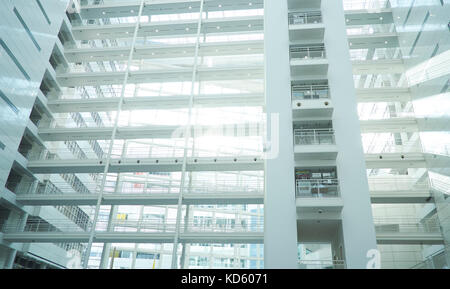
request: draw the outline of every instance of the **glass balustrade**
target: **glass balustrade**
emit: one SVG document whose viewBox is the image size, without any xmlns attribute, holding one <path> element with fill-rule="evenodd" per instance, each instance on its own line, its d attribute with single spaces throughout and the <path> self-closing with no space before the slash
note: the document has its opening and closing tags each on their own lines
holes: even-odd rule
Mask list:
<svg viewBox="0 0 450 289">
<path fill-rule="evenodd" d="M 318 198 L 335 197 L 339 197 L 339 183 L 338 179 L 296 179 L 296 197 L 303 197 L 312 198 L 310 197 Z"/>
<path fill-rule="evenodd" d="M 328 145 L 335 144 L 335 140 L 334 133 L 333 129 L 294 129 L 294 141 L 295 145 Z"/>
</svg>

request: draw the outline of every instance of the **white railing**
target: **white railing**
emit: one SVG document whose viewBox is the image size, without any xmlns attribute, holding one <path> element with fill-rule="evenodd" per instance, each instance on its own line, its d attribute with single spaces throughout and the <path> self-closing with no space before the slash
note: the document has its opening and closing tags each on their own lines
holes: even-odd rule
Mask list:
<svg viewBox="0 0 450 289">
<path fill-rule="evenodd" d="M 233 233 L 260 232 L 264 232 L 264 223 L 259 220 L 252 220 L 247 218 L 240 220 L 221 220 L 213 219 L 206 221 L 190 220 L 186 223 L 183 219 L 180 227 L 181 232 L 210 232 Z M 108 221 L 101 220 L 97 222 L 96 229 L 97 232 L 143 232 L 166 233 L 174 233 L 176 229 L 176 219 L 154 219 L 152 220 L 115 220 L 108 224 Z M 85 229 L 80 227 L 72 221 L 65 219 L 49 219 L 47 220 L 28 220 L 23 230 L 18 224 L 3 224 L 0 231 L 6 233 L 28 232 L 51 233 L 60 233 L 89 232 L 93 223 L 89 222 L 89 226 Z"/>
<path fill-rule="evenodd" d="M 295 145 L 326 145 L 335 144 L 335 140 L 334 133 L 333 129 L 294 129 L 294 141 Z"/>
<path fill-rule="evenodd" d="M 298 260 L 298 262 L 299 268 L 308 269 L 345 269 L 345 261 L 343 260 Z"/>
<path fill-rule="evenodd" d="M 328 99 L 330 98 L 328 85 L 293 85 L 292 88 L 292 100 L 296 100 L 317 99 Z"/>
<path fill-rule="evenodd" d="M 335 198 L 340 196 L 339 187 L 339 183 L 338 179 L 296 179 L 296 197 L 317 198 Z"/>
<path fill-rule="evenodd" d="M 312 24 L 322 23 L 322 16 L 320 11 L 312 11 L 310 12 L 294 12 L 289 14 L 289 24 L 291 25 Z"/>
<path fill-rule="evenodd" d="M 433 188 L 436 190 L 441 192 L 447 195 L 450 195 L 450 183 L 434 178 L 430 178 L 431 186 Z"/>
<path fill-rule="evenodd" d="M 104 189 L 104 194 L 178 194 L 180 190 L 180 180 L 172 180 L 165 176 L 151 175 L 142 176 L 138 175 L 123 175 L 118 184 L 116 179 L 107 180 Z M 205 194 L 261 194 L 264 192 L 264 184 L 263 179 L 259 180 L 245 180 L 241 181 L 233 180 L 194 180 L 185 184 L 184 191 L 187 194 L 191 193 L 194 194 L 200 193 Z M 31 194 L 52 195 L 75 194 L 80 194 L 85 191 L 86 194 L 93 193 L 91 194 L 99 193 L 100 187 L 98 182 L 82 180 L 82 183 L 85 189 L 81 192 L 76 190 L 72 184 L 64 181 L 54 181 L 44 180 L 37 185 L 36 191 L 30 189 L 16 194 Z"/>
<path fill-rule="evenodd" d="M 322 59 L 326 57 L 326 53 L 324 45 L 310 45 L 306 46 L 302 45 L 299 45 L 295 46 L 291 46 L 290 49 L 290 55 L 291 59 L 303 59 L 318 58 Z"/>
<path fill-rule="evenodd" d="M 375 229 L 377 233 L 441 233 L 440 229 L 439 220 L 435 219 L 429 219 L 407 218 L 374 218 Z"/>
<path fill-rule="evenodd" d="M 419 179 L 395 178 L 373 178 L 369 177 L 368 179 L 370 191 L 410 191 L 427 190 L 429 189 L 429 185 L 428 181 L 418 180 Z"/>
<path fill-rule="evenodd" d="M 411 269 L 449 269 L 450 267 L 450 266 L 447 261 L 447 251 L 450 249 L 447 247 L 445 247 L 440 250 L 426 257 L 425 260 L 417 264 L 410 268 Z"/>
</svg>

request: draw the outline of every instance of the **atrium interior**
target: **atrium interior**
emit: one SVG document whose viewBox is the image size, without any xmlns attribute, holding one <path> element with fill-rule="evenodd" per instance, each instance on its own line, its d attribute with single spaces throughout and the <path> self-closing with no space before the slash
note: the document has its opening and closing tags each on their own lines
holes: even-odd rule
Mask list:
<svg viewBox="0 0 450 289">
<path fill-rule="evenodd" d="M 450 0 L 1 0 L 0 4 L 0 269 L 77 269 L 258 269 L 271 268 L 326 269 L 382 268 L 391 269 L 449 269 L 450 263 Z"/>
</svg>

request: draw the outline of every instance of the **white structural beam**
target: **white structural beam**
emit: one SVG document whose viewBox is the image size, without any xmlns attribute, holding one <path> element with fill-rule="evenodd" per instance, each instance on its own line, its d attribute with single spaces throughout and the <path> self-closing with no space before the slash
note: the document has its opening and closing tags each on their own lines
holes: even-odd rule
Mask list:
<svg viewBox="0 0 450 289">
<path fill-rule="evenodd" d="M 137 0 L 128 0 L 126 1 L 119 1 L 116 3 L 103 3 L 96 5 L 91 5 L 81 6 L 80 12 L 83 19 L 113 18 L 118 17 L 129 17 L 136 16 L 140 2 Z M 174 0 L 169 2 L 161 0 L 152 1 L 146 0 L 145 6 L 142 13 L 145 16 L 168 14 L 176 14 L 191 13 L 194 11 L 199 11 L 200 5 L 200 0 Z M 204 12 L 208 12 L 237 10 L 258 9 L 263 9 L 263 0 L 235 0 L 231 1 L 217 0 L 209 0 L 205 2 Z"/>
<path fill-rule="evenodd" d="M 349 26 L 358 25 L 358 26 L 362 25 L 377 24 L 389 24 L 393 23 L 392 8 L 380 8 L 378 9 L 368 9 L 346 10 L 345 13 L 346 25 Z"/>
<path fill-rule="evenodd" d="M 20 233 L 8 233 L 3 235 L 3 240 L 8 242 L 23 243 L 86 243 L 89 239 L 89 232 L 82 232 L 24 232 Z M 179 240 L 180 243 L 242 243 L 246 244 L 263 243 L 263 233 L 257 232 L 242 232 L 224 233 L 200 232 L 180 233 Z M 95 232 L 94 243 L 172 243 L 173 239 L 174 233 L 158 233 L 140 232 L 136 233 L 128 232 Z"/>
<path fill-rule="evenodd" d="M 399 233 L 401 232 L 394 233 L 388 232 L 390 233 L 385 233 L 377 232 L 377 244 L 382 245 L 425 245 L 423 244 L 430 245 L 440 245 L 444 244 L 444 240 L 442 234 L 438 232 L 439 233 Z"/>
<path fill-rule="evenodd" d="M 427 166 L 425 159 L 424 153 L 380 153 L 378 154 L 366 154 L 365 156 L 366 164 L 367 168 L 420 168 L 426 168 Z"/>
<path fill-rule="evenodd" d="M 288 1 L 282 1 L 264 0 L 265 15 L 264 19 L 265 55 L 265 95 L 267 119 L 267 156 L 265 162 L 265 191 L 264 214 L 264 266 L 269 269 L 292 268 L 297 268 L 297 250 L 296 209 L 294 179 L 294 159 L 292 111 L 290 73 L 288 15 Z"/>
<path fill-rule="evenodd" d="M 116 111 L 119 98 L 92 98 L 90 99 L 66 99 L 48 100 L 48 108 L 54 113 L 83 112 Z M 228 94 L 206 95 L 197 95 L 194 100 L 194 104 L 204 107 L 246 106 L 255 106 L 264 104 L 264 94 L 251 93 L 249 94 Z M 135 97 L 125 98 L 122 110 L 134 110 L 146 108 L 157 109 L 175 109 L 184 107 L 188 100 L 188 95 L 177 95 L 173 96 L 161 96 Z M 411 100 L 410 93 L 407 88 L 365 88 L 356 90 L 358 102 L 362 103 L 367 102 L 406 102 Z"/>
<path fill-rule="evenodd" d="M 224 42 L 200 43 L 199 56 L 216 56 L 237 55 L 260 54 L 264 53 L 262 40 L 256 40 L 252 41 L 236 41 Z M 118 47 L 90 48 L 65 49 L 65 55 L 68 61 L 73 63 L 100 61 L 110 61 L 115 60 L 119 61 L 127 59 L 127 53 L 130 48 L 126 46 Z M 148 59 L 159 59 L 185 57 L 193 57 L 195 50 L 195 44 L 164 44 L 154 45 L 153 44 L 142 46 L 136 46 L 134 57 L 135 60 Z"/>
<path fill-rule="evenodd" d="M 96 139 L 97 140 L 106 140 L 111 138 L 113 127 L 88 127 L 86 128 L 63 128 L 41 129 L 39 135 L 44 141 L 86 140 Z M 115 139 L 151 139 L 174 138 L 184 138 L 184 126 L 166 126 L 150 125 L 148 126 L 118 127 Z M 261 123 L 243 123 L 241 124 L 228 124 L 213 126 L 193 126 L 191 129 L 191 135 L 196 137 L 207 136 L 239 136 L 243 137 L 250 136 L 259 136 L 262 134 L 263 126 Z"/>
<path fill-rule="evenodd" d="M 404 102 L 411 101 L 411 97 L 410 92 L 408 88 L 357 88 L 356 90 L 358 102 L 362 103 L 363 102 Z"/>
<path fill-rule="evenodd" d="M 327 51 L 327 56 L 329 60 L 328 80 L 334 107 L 333 125 L 338 153 L 336 160 L 336 166 L 339 177 L 339 184 L 343 203 L 340 233 L 333 239 L 333 254 L 345 260 L 347 269 L 366 268 L 368 260 L 367 255 L 370 250 L 376 249 L 376 238 L 372 215 L 368 183 L 366 172 L 359 120 L 356 110 L 357 104 L 346 32 L 343 7 L 341 1 L 322 1 L 322 10 L 323 20 L 326 26 L 326 31 L 324 41 Z"/>
<path fill-rule="evenodd" d="M 48 103 L 49 108 L 55 113 L 80 112 L 116 111 L 119 98 L 92 98 L 90 99 L 70 99 L 50 100 Z M 263 94 L 254 93 L 250 94 L 226 94 L 204 95 L 196 95 L 194 101 L 194 105 L 204 107 L 248 106 L 258 106 L 263 104 L 264 100 Z M 184 95 L 177 95 L 173 96 L 160 96 L 138 97 L 125 98 L 122 110 L 157 109 L 173 109 L 184 108 L 190 96 Z"/>
<path fill-rule="evenodd" d="M 189 158 L 187 166 L 187 171 L 259 171 L 264 169 L 264 164 L 260 156 L 239 156 L 237 157 L 207 157 Z M 112 159 L 111 162 L 109 172 L 113 173 L 126 172 L 177 172 L 181 171 L 182 161 L 183 158 L 166 157 L 164 158 L 140 158 Z M 27 168 L 32 172 L 36 174 L 77 173 L 102 173 L 105 165 L 105 160 L 96 160 L 52 160 L 30 161 Z"/>
<path fill-rule="evenodd" d="M 263 32 L 263 16 L 246 16 L 248 17 L 218 18 L 204 19 L 202 23 L 201 33 L 229 33 L 238 32 L 242 33 L 249 32 Z M 182 36 L 195 36 L 197 29 L 197 19 L 190 20 L 171 21 L 159 22 L 153 22 L 141 23 L 138 33 L 138 37 L 151 37 Z M 123 38 L 130 38 L 133 32 L 135 25 L 134 23 L 124 23 L 122 24 L 116 24 L 97 26 L 98 25 L 84 26 L 79 26 L 72 29 L 73 36 L 78 40 L 110 39 Z"/>
<path fill-rule="evenodd" d="M 382 74 L 400 74 L 405 72 L 405 68 L 402 59 L 390 59 L 386 60 L 382 59 L 383 60 L 362 60 L 352 61 L 353 70 L 353 74 L 356 75 Z"/>
<path fill-rule="evenodd" d="M 189 193 L 184 195 L 183 200 L 183 204 L 188 205 L 227 204 L 264 204 L 264 197 L 263 193 L 255 193 L 239 192 L 237 191 L 232 193 L 194 193 Z M 21 206 L 52 206 L 65 205 L 74 206 L 95 205 L 98 195 L 94 194 L 27 194 L 17 196 L 17 204 Z M 137 194 L 110 193 L 103 195 L 102 205 L 177 205 L 178 194 Z M 434 201 L 430 192 L 425 190 L 415 191 L 396 191 L 370 191 L 372 204 L 410 204 L 415 203 L 420 204 Z"/>
<path fill-rule="evenodd" d="M 121 84 L 124 78 L 125 72 L 89 72 L 85 73 L 67 73 L 58 75 L 57 79 L 59 84 L 64 87 L 93 86 Z M 198 68 L 198 79 L 205 81 L 233 80 L 250 79 L 258 79 L 263 78 L 264 73 L 262 65 L 252 67 L 238 67 L 216 68 Z M 133 71 L 129 73 L 128 83 L 144 83 L 167 82 L 177 82 L 190 81 L 192 76 L 192 69 L 180 68 L 182 69 L 170 69 L 143 71 Z"/>
<path fill-rule="evenodd" d="M 202 232 L 198 232 L 180 233 L 179 239 L 180 243 L 232 243 L 255 244 L 262 244 L 264 241 L 264 233 L 260 232 L 242 232 L 222 233 Z M 89 238 L 89 233 L 85 232 L 23 232 L 19 233 L 3 233 L 3 241 L 13 243 L 86 243 Z M 174 233 L 120 232 L 96 232 L 94 240 L 95 243 L 172 243 Z M 408 244 L 413 245 L 430 244 L 443 244 L 444 241 L 441 233 L 416 233 L 385 232 L 376 234 L 376 240 L 378 244 L 388 245 L 389 244 L 396 244 L 403 245 Z"/>
<path fill-rule="evenodd" d="M 394 48 L 399 46 L 397 33 L 393 32 L 386 32 L 384 33 L 367 34 L 349 35 L 348 37 L 348 41 L 351 49 L 379 48 Z"/>
<path fill-rule="evenodd" d="M 372 120 L 360 120 L 361 128 L 361 133 L 390 132 L 399 132 L 397 133 L 406 132 L 419 132 L 418 126 L 417 119 L 413 117 L 406 117 L 402 118 L 397 118 L 380 119 Z"/>
<path fill-rule="evenodd" d="M 433 203 L 434 201 L 432 195 L 430 192 L 431 191 L 421 190 L 395 191 L 394 190 L 390 191 L 370 191 L 371 197 L 371 203 L 374 204 L 418 204 Z"/>
<path fill-rule="evenodd" d="M 263 204 L 264 196 L 262 192 L 260 193 L 235 192 L 231 193 L 197 193 L 193 192 L 184 194 L 182 204 L 187 205 L 229 204 Z M 63 194 L 55 195 L 51 194 L 47 195 L 35 194 L 29 195 L 19 195 L 16 200 L 23 205 L 28 206 L 47 206 L 68 205 L 72 206 L 91 205 L 95 205 L 98 197 L 98 194 Z M 178 201 L 178 194 L 133 194 L 109 193 L 103 195 L 102 205 L 144 205 L 148 206 L 163 205 L 176 205 Z"/>
</svg>

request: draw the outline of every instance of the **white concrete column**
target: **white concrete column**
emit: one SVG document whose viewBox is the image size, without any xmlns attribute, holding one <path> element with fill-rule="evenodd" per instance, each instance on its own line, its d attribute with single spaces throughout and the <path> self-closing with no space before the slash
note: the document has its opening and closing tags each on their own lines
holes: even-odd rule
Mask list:
<svg viewBox="0 0 450 289">
<path fill-rule="evenodd" d="M 264 25 L 265 39 L 265 95 L 267 119 L 267 139 L 271 142 L 265 163 L 264 241 L 264 262 L 265 268 L 297 268 L 297 241 L 294 173 L 293 132 L 290 85 L 289 39 L 288 28 L 288 15 L 287 0 L 264 0 L 265 9 Z M 279 122 L 276 127 L 271 128 L 271 121 L 275 120 L 278 116 Z"/>
<path fill-rule="evenodd" d="M 360 125 L 357 113 L 357 105 L 348 45 L 342 1 L 322 1 L 322 11 L 325 28 L 325 46 L 329 64 L 328 79 L 334 106 L 333 124 L 336 136 L 336 143 L 338 147 L 337 166 L 337 171 L 340 183 L 340 187 L 344 205 L 342 213 L 342 227 L 344 243 L 345 257 L 347 268 L 365 268 L 368 261 L 367 254 L 369 250 L 376 249 L 376 237 L 373 222 L 364 155 L 362 146 Z"/>
</svg>

